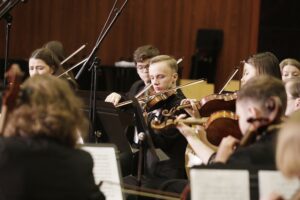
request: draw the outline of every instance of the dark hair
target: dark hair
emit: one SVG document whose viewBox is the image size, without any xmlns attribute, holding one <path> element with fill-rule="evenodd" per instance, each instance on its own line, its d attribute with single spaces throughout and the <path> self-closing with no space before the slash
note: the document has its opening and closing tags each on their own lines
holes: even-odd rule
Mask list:
<svg viewBox="0 0 300 200">
<path fill-rule="evenodd" d="M 31 54 L 30 59 L 32 58 L 36 59 L 40 59 L 44 61 L 50 68 L 52 68 L 54 73 L 53 74 L 57 75 L 58 70 L 61 70 L 60 62 L 59 61 L 55 54 L 49 49 L 47 48 L 39 48 L 41 49 L 37 49 Z"/>
<path fill-rule="evenodd" d="M 62 62 L 65 58 L 65 54 L 63 46 L 61 42 L 57 41 L 50 41 L 43 45 L 44 48 L 48 48 L 49 49 L 55 54 L 59 61 L 60 62 Z"/>
<path fill-rule="evenodd" d="M 284 85 L 282 81 L 274 77 L 266 75 L 262 75 L 250 79 L 238 92 L 237 95 L 237 99 L 238 101 L 244 99 L 250 99 L 255 101 L 264 103 L 265 102 L 272 96 L 279 97 L 280 100 L 282 105 L 281 114 L 285 113 L 287 102 L 287 96 Z"/>
<path fill-rule="evenodd" d="M 135 63 L 139 62 L 143 62 L 143 61 L 154 57 L 160 54 L 159 50 L 155 47 L 151 45 L 146 45 L 144 46 L 139 47 L 134 51 L 133 58 L 134 56 L 134 61 Z"/>
<path fill-rule="evenodd" d="M 246 60 L 246 64 L 247 63 L 253 66 L 256 70 L 258 75 L 268 75 L 281 79 L 281 74 L 279 65 L 279 61 L 275 55 L 273 53 L 269 52 L 264 52 L 262 53 L 254 54 Z"/>
</svg>

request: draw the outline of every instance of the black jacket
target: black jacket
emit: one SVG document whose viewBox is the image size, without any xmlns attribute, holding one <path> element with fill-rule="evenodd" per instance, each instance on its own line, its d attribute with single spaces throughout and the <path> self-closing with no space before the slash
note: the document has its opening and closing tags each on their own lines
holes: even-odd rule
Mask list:
<svg viewBox="0 0 300 200">
<path fill-rule="evenodd" d="M 95 184 L 92 170 L 93 166 L 93 162 L 91 157 L 88 153 L 81 150 L 67 147 L 49 138 L 37 138 L 33 139 L 29 138 L 14 137 L 12 138 L 0 138 L 0 200 L 37 200 L 41 199 L 46 200 L 60 200 L 71 199 L 73 200 L 104 199 L 103 195 L 98 189 Z"/>
</svg>

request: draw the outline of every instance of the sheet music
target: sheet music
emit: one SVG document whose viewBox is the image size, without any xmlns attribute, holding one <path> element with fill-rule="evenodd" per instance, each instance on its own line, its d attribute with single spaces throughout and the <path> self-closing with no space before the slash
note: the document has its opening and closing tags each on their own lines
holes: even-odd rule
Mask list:
<svg viewBox="0 0 300 200">
<path fill-rule="evenodd" d="M 250 200 L 249 172 L 246 170 L 233 170 L 199 169 L 192 169 L 190 174 L 191 182 L 191 188 L 192 200 L 220 200 L 224 199 L 237 200 Z"/>
<path fill-rule="evenodd" d="M 283 176 L 279 171 L 274 171 L 262 170 L 258 172 L 259 182 L 259 190 L 260 198 L 264 198 L 269 196 L 272 192 L 275 192 L 280 195 L 285 199 L 290 199 L 292 196 L 300 186 L 300 181 L 296 178 L 292 179 L 288 179 Z"/>
<path fill-rule="evenodd" d="M 115 149 L 113 147 L 109 147 L 103 146 L 105 147 L 89 146 L 83 146 L 82 149 L 90 153 L 92 157 L 94 162 L 94 166 L 93 170 L 95 181 L 97 184 L 101 181 L 103 181 L 103 183 L 100 189 L 105 194 L 106 198 L 106 200 L 122 200 L 123 198 L 120 183 L 120 176 L 117 161 Z"/>
</svg>

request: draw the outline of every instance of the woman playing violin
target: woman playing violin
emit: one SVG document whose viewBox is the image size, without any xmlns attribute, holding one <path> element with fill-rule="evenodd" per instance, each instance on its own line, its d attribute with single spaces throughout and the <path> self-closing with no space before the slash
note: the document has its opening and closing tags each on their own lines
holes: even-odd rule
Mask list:
<svg viewBox="0 0 300 200">
<path fill-rule="evenodd" d="M 64 71 L 57 57 L 56 56 L 50 49 L 46 48 L 39 48 L 41 49 L 36 49 L 31 55 L 29 59 L 29 75 L 32 76 L 39 74 L 39 75 L 46 74 L 57 76 L 63 73 Z M 71 86 L 75 89 L 77 88 L 77 84 L 75 80 L 68 75 L 63 75 L 63 79 L 67 80 Z"/>
<path fill-rule="evenodd" d="M 242 61 L 243 72 L 241 80 L 241 87 L 250 79 L 257 76 L 262 75 L 268 75 L 276 78 L 281 79 L 281 75 L 280 71 L 279 62 L 277 58 L 273 53 L 269 52 L 265 52 L 261 53 L 255 54 L 249 57 L 246 61 Z M 208 116 L 212 113 L 205 110 L 214 110 L 210 105 L 208 109 L 205 105 L 201 110 L 201 103 L 194 99 L 186 99 L 181 102 L 181 105 L 186 105 L 191 104 L 194 109 L 185 109 L 190 115 L 195 117 L 199 117 L 200 115 L 196 108 L 203 113 L 207 113 Z M 204 105 L 208 102 L 216 100 L 224 100 L 224 104 L 228 109 L 227 101 L 228 97 L 234 100 L 236 98 L 234 94 L 230 95 L 218 95 L 210 95 L 204 98 Z M 216 106 L 214 102 L 214 107 L 218 108 L 224 106 L 224 105 L 217 105 Z"/>
</svg>

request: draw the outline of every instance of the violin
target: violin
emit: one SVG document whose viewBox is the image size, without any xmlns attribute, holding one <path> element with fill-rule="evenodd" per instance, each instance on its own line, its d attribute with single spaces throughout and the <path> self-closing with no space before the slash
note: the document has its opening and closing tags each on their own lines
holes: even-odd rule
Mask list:
<svg viewBox="0 0 300 200">
<path fill-rule="evenodd" d="M 202 79 L 200 79 L 184 85 L 178 86 L 174 88 L 169 89 L 158 93 L 155 93 L 154 88 L 153 90 L 152 84 L 149 85 L 135 96 L 140 103 L 145 106 L 143 107 L 148 110 L 154 110 L 157 106 L 158 103 L 163 101 L 167 99 L 171 96 L 176 93 L 177 90 L 182 88 L 186 87 L 203 82 L 205 81 Z M 115 107 L 121 107 L 132 103 L 132 101 L 130 100 L 128 101 L 122 102 L 116 105 Z"/>
<path fill-rule="evenodd" d="M 248 129 L 244 135 L 241 139 L 239 145 L 241 147 L 242 147 L 246 146 L 254 142 L 256 137 L 259 133 L 259 130 L 264 129 L 272 122 L 267 118 L 250 118 L 247 120 L 250 124 L 250 125 Z"/>
<path fill-rule="evenodd" d="M 5 76 L 8 81 L 8 86 L 3 95 L 2 100 L 1 114 L 0 121 L 0 135 L 4 135 L 3 134 L 8 116 L 8 115 L 14 108 L 16 104 L 16 99 L 18 98 L 20 87 L 20 85 L 22 81 L 23 74 L 21 70 L 18 65 L 12 65 L 10 69 L 5 73 Z"/>
<path fill-rule="evenodd" d="M 239 71 L 239 67 L 235 67 L 233 71 L 224 85 L 220 91 L 216 94 L 212 94 L 207 96 L 196 102 L 197 107 L 199 108 L 199 112 L 201 117 L 209 117 L 211 114 L 220 110 L 226 110 L 230 111 L 235 112 L 235 104 L 237 96 L 237 94 L 235 93 L 228 93 L 222 94 L 222 93 L 226 87 L 234 77 L 237 73 Z M 181 105 L 171 109 L 170 111 L 165 110 L 161 113 L 165 116 L 173 116 L 176 111 L 187 108 L 191 108 L 191 104 L 187 104 L 185 105 Z"/>
<path fill-rule="evenodd" d="M 206 132 L 206 137 L 209 143 L 215 146 L 218 146 L 223 138 L 230 135 L 238 139 L 242 139 L 242 134 L 239 127 L 238 122 L 238 117 L 234 112 L 222 110 L 214 113 L 210 117 L 198 118 L 194 118 L 192 117 L 184 119 L 168 119 L 162 122 L 156 120 L 152 120 L 150 123 L 151 128 L 157 131 L 163 130 L 163 129 L 175 127 L 179 123 L 184 123 L 188 125 L 202 125 Z"/>
<path fill-rule="evenodd" d="M 225 94 L 212 94 L 207 96 L 196 102 L 197 107 L 199 108 L 199 112 L 201 117 L 209 117 L 211 114 L 220 110 L 226 110 L 230 111 L 235 112 L 235 104 L 237 96 L 237 93 L 227 93 Z M 169 110 L 163 110 L 162 114 L 165 116 L 170 116 L 174 115 L 174 113 L 182 109 L 189 108 L 191 108 L 191 104 L 186 104 L 184 105 L 180 105 Z"/>
</svg>

